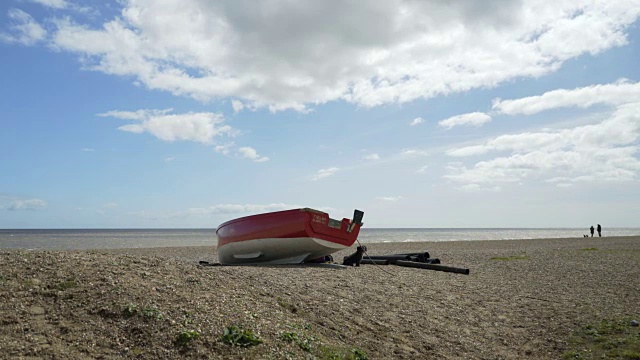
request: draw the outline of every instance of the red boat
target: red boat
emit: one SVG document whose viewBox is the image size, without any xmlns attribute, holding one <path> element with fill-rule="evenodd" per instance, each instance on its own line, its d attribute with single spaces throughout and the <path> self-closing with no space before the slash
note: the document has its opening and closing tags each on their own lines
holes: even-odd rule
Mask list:
<svg viewBox="0 0 640 360">
<path fill-rule="evenodd" d="M 216 231 L 218 242 L 217 249 L 219 262 L 226 265 L 267 263 L 268 264 L 297 264 L 315 261 L 340 250 L 350 247 L 356 240 L 362 225 L 363 211 L 355 210 L 353 219 L 344 218 L 340 221 L 330 218 L 327 213 L 309 208 L 302 208 L 261 214 L 234 219 L 221 224 Z"/>
</svg>

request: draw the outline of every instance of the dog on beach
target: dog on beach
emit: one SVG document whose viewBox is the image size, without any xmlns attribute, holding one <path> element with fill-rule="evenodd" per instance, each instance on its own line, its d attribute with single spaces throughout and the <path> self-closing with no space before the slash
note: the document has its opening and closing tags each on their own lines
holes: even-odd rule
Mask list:
<svg viewBox="0 0 640 360">
<path fill-rule="evenodd" d="M 343 265 L 350 266 L 357 266 L 359 267 L 363 257 L 364 251 L 365 253 L 367 249 L 366 246 L 358 246 L 355 253 L 352 254 L 346 257 L 344 257 L 343 261 Z"/>
<path fill-rule="evenodd" d="M 589 236 L 585 234 L 585 235 L 582 236 L 586 238 Z"/>
</svg>

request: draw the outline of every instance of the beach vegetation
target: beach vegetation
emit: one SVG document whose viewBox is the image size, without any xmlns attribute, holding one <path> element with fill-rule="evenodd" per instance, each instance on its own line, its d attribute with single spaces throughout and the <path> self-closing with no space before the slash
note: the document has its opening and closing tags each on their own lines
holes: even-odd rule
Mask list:
<svg viewBox="0 0 640 360">
<path fill-rule="evenodd" d="M 292 329 L 298 329 L 307 330 L 311 330 L 311 323 L 297 324 L 293 323 L 295 324 L 289 324 L 286 326 Z"/>
<path fill-rule="evenodd" d="M 68 278 L 61 282 L 55 285 L 55 289 L 62 291 L 69 289 L 78 287 L 78 283 L 76 281 L 74 277 L 68 277 Z"/>
<path fill-rule="evenodd" d="M 367 360 L 369 359 L 366 353 L 362 350 L 358 348 L 347 348 L 347 349 L 335 347 L 327 346 L 319 346 L 317 357 L 321 359 L 332 360 Z"/>
<path fill-rule="evenodd" d="M 313 344 L 317 339 L 313 337 L 309 337 L 297 334 L 296 332 L 283 332 L 279 334 L 279 339 L 288 342 L 295 343 L 301 349 L 306 352 L 311 352 L 312 350 Z"/>
<path fill-rule="evenodd" d="M 528 260 L 529 258 L 529 256 L 523 254 L 521 255 L 515 255 L 504 257 L 493 257 L 489 259 L 491 260 L 503 261 L 522 260 Z"/>
<path fill-rule="evenodd" d="M 598 358 L 609 359 L 640 359 L 640 332 L 638 327 L 631 326 L 631 318 L 622 318 L 624 319 L 607 320 L 603 320 L 597 323 L 590 324 L 573 332 L 568 342 L 568 350 L 563 353 L 563 359 L 594 359 Z"/>
<path fill-rule="evenodd" d="M 177 335 L 175 342 L 176 345 L 181 346 L 187 346 L 193 341 L 199 338 L 201 334 L 197 331 L 193 330 L 184 330 Z"/>
<path fill-rule="evenodd" d="M 247 329 L 241 329 L 240 327 L 231 325 L 225 328 L 225 329 L 221 337 L 222 342 L 229 345 L 236 346 L 245 347 L 255 346 L 264 342 L 252 331 Z"/>
<path fill-rule="evenodd" d="M 583 251 L 597 251 L 598 249 L 599 248 L 591 247 L 593 248 L 588 248 L 580 249 Z"/>
<path fill-rule="evenodd" d="M 157 308 L 152 306 L 148 307 L 139 308 L 136 304 L 129 304 L 124 307 L 122 312 L 125 317 L 129 318 L 137 315 L 145 318 L 158 320 L 162 320 L 164 317 Z"/>
<path fill-rule="evenodd" d="M 281 297 L 277 297 L 276 300 L 277 302 L 280 306 L 294 314 L 298 312 L 299 309 L 298 308 L 295 304 L 291 304 L 287 302 L 283 299 Z"/>
</svg>

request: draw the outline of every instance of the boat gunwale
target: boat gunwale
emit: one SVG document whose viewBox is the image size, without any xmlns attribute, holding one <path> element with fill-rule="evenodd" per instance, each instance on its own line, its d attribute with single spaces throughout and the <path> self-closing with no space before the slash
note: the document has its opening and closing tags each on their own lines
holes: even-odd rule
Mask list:
<svg viewBox="0 0 640 360">
<path fill-rule="evenodd" d="M 221 224 L 216 228 L 216 234 L 219 229 L 225 226 L 239 222 L 249 220 L 255 218 L 266 217 L 278 215 L 287 212 L 292 212 L 297 211 L 304 212 L 308 212 L 320 214 L 325 214 L 331 219 L 328 214 L 319 210 L 314 209 L 310 208 L 299 208 L 295 209 L 292 209 L 263 213 L 245 216 L 243 217 L 232 219 Z"/>
</svg>

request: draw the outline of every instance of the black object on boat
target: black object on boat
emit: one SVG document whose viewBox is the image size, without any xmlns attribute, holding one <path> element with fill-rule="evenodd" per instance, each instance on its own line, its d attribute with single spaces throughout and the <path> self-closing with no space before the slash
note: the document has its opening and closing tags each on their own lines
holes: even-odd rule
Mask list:
<svg viewBox="0 0 640 360">
<path fill-rule="evenodd" d="M 439 271 L 458 273 L 468 275 L 469 273 L 469 269 L 459 268 L 441 265 L 423 263 L 403 260 L 397 260 L 395 263 L 396 265 L 408 267 L 421 268 Z"/>
</svg>

